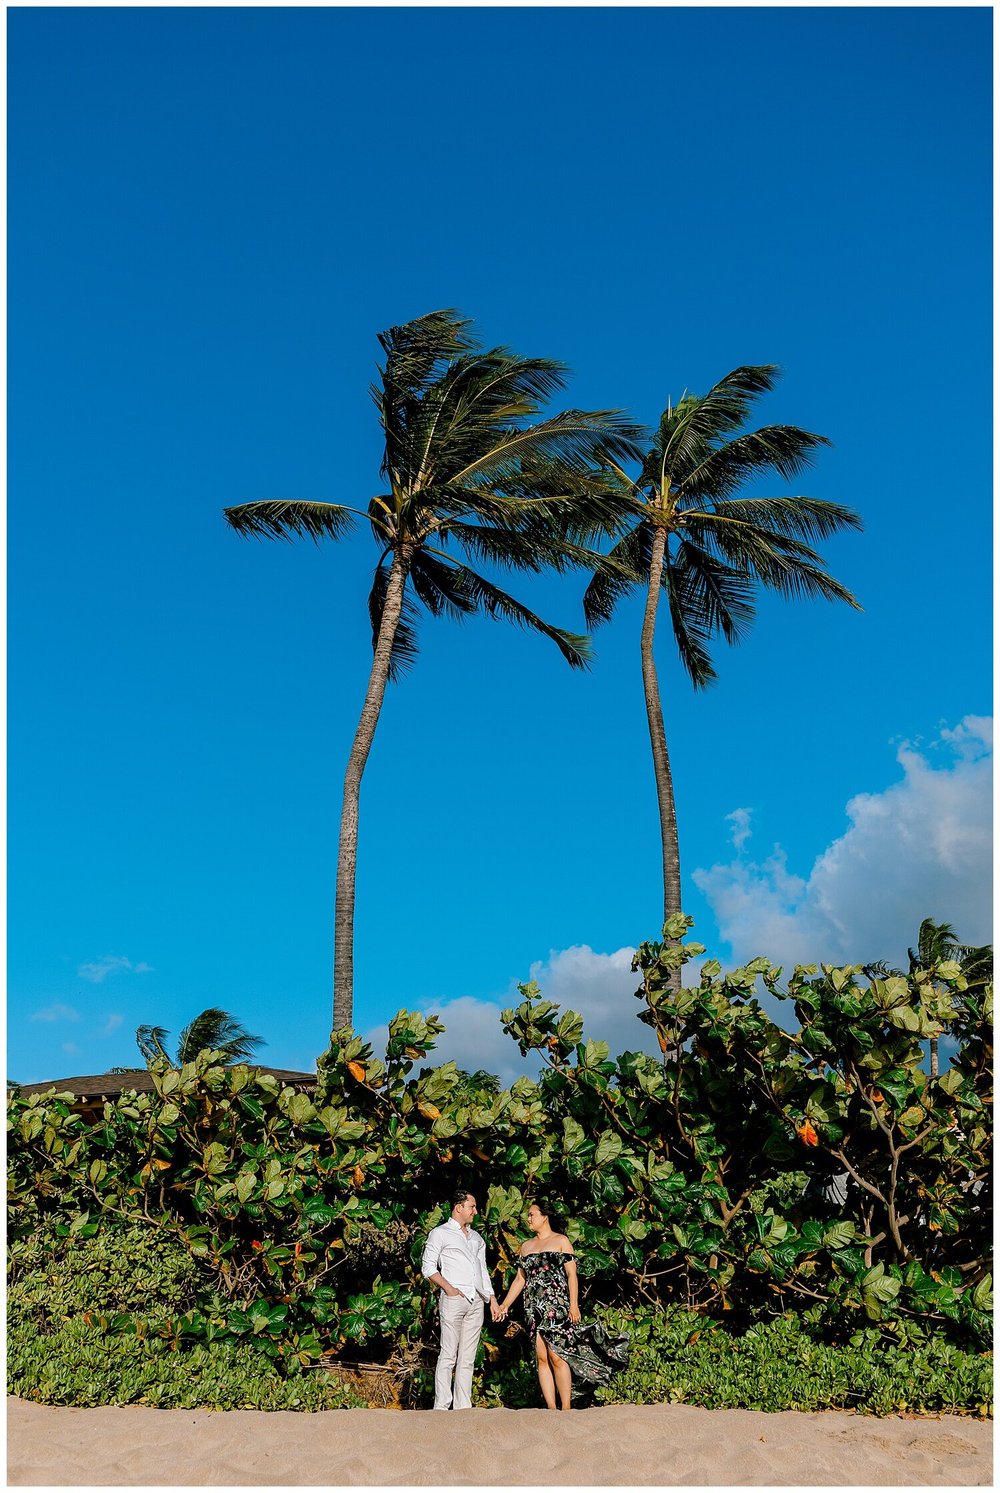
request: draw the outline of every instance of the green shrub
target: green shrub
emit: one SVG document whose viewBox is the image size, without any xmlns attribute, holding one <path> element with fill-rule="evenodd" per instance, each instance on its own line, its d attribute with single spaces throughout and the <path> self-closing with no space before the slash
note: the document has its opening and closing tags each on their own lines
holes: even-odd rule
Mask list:
<svg viewBox="0 0 1000 1493">
<path fill-rule="evenodd" d="M 70 1095 L 13 1096 L 8 1111 L 8 1170 L 14 1310 L 39 1309 L 49 1327 L 86 1309 L 125 1335 L 143 1329 L 170 1343 L 251 1343 L 277 1360 L 309 1364 L 328 1354 L 378 1360 L 436 1337 L 435 1300 L 418 1273 L 423 1241 L 457 1184 L 475 1188 L 496 1282 L 509 1277 L 524 1228 L 525 1203 L 537 1190 L 563 1207 L 579 1257 L 585 1309 L 690 1306 L 739 1333 L 798 1311 L 808 1340 L 894 1363 L 893 1351 L 926 1352 L 929 1375 L 944 1340 L 964 1350 L 985 1346 L 991 1333 L 991 988 L 973 991 L 948 961 L 906 979 L 864 977 L 860 968 L 799 967 L 785 983 L 764 958 L 725 974 L 709 961 L 677 992 L 673 973 L 704 950 L 679 943 L 690 921 L 680 916 L 664 925 L 664 941 L 637 950 L 641 1017 L 657 1034 L 663 1061 L 587 1038 L 579 1014 L 561 1011 L 530 984 L 503 1018 L 504 1030 L 542 1065 L 538 1080 L 519 1079 L 506 1092 L 449 1064 L 427 1065 L 441 1021 L 402 1010 L 390 1021 L 384 1061 L 352 1031 L 335 1033 L 310 1096 L 207 1050 L 179 1069 L 154 1064 L 155 1094 L 124 1094 L 92 1125 L 73 1113 Z M 106 1261 L 99 1303 L 85 1307 L 49 1239 L 93 1239 L 107 1225 L 182 1242 L 196 1264 L 190 1277 L 168 1253 L 149 1260 L 132 1280 Z M 794 1009 L 794 1031 L 780 1029 L 756 999 L 758 981 Z M 933 1079 L 924 1068 L 928 1039 L 947 1036 L 955 1049 L 945 1072 Z M 500 1348 L 483 1388 L 509 1364 Z"/>
<path fill-rule="evenodd" d="M 612 1330 L 628 1330 L 633 1340 L 630 1366 L 594 1395 L 598 1403 L 647 1403 L 681 1402 L 712 1408 L 738 1408 L 768 1411 L 844 1408 L 883 1416 L 903 1411 L 992 1414 L 992 1356 L 965 1352 L 939 1337 L 916 1349 L 905 1350 L 886 1344 L 875 1330 L 859 1345 L 832 1346 L 815 1341 L 798 1317 L 791 1316 L 760 1324 L 737 1336 L 713 1320 L 680 1308 L 654 1314 L 599 1312 Z"/>
<path fill-rule="evenodd" d="M 27 1315 L 12 1316 L 7 1339 L 8 1393 L 46 1404 L 84 1406 L 141 1404 L 163 1408 L 315 1410 L 364 1407 L 365 1401 L 319 1368 L 281 1374 L 266 1356 L 247 1344 L 232 1343 L 175 1347 L 160 1339 L 112 1335 L 97 1325 L 76 1317 L 46 1335 L 39 1335 Z"/>
<path fill-rule="evenodd" d="M 68 1232 L 61 1236 L 44 1229 L 10 1246 L 8 1303 L 11 1314 L 30 1316 L 41 1331 L 87 1312 L 103 1314 L 137 1313 L 154 1322 L 192 1310 L 206 1282 L 205 1274 L 178 1233 L 135 1223 L 117 1228 L 113 1221 L 92 1233 Z"/>
</svg>

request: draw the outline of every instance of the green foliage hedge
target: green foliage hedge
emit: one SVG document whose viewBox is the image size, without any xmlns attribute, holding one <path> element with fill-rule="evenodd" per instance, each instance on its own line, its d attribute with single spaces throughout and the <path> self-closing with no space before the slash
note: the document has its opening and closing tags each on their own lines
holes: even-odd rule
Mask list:
<svg viewBox="0 0 1000 1493">
<path fill-rule="evenodd" d="M 69 1321 L 52 1333 L 39 1337 L 30 1321 L 14 1319 L 8 1329 L 8 1393 L 47 1404 L 81 1406 L 141 1404 L 161 1408 L 326 1410 L 363 1407 L 367 1401 L 319 1369 L 285 1376 L 249 1344 L 227 1342 L 210 1345 L 175 1345 L 162 1340 L 112 1335 L 97 1322 Z"/>
<path fill-rule="evenodd" d="M 507 1278 L 521 1237 L 526 1200 L 536 1191 L 564 1205 L 578 1252 L 587 1310 L 692 1310 L 724 1321 L 730 1338 L 797 1313 L 814 1343 L 856 1348 L 859 1333 L 874 1332 L 885 1351 L 945 1343 L 976 1352 L 990 1340 L 992 990 L 969 992 L 956 966 L 943 963 L 910 978 L 863 979 L 860 968 L 798 967 L 787 984 L 763 958 L 726 975 L 712 962 L 679 991 L 677 971 L 704 950 L 679 943 L 690 921 L 680 917 L 636 953 L 642 1019 L 656 1031 L 663 1061 L 629 1051 L 612 1061 L 606 1043 L 586 1037 L 579 1015 L 560 1011 L 530 984 L 502 1022 L 523 1053 L 539 1054 L 543 1072 L 502 1092 L 486 1077 L 426 1063 L 442 1023 L 403 1010 L 391 1021 L 384 1060 L 350 1030 L 334 1034 L 312 1098 L 209 1051 L 179 1069 L 155 1065 L 153 1095 L 125 1094 L 93 1124 L 74 1114 L 68 1095 L 14 1096 L 9 1106 L 10 1269 L 14 1304 L 32 1287 L 45 1331 L 78 1330 L 82 1307 L 60 1272 L 61 1250 L 96 1240 L 109 1226 L 154 1235 L 163 1253 L 152 1274 L 128 1282 L 106 1269 L 105 1331 L 125 1339 L 141 1330 L 176 1352 L 253 1347 L 286 1383 L 325 1355 L 384 1359 L 435 1339 L 435 1301 L 418 1275 L 422 1243 L 458 1183 L 475 1188 L 497 1280 Z M 794 1031 L 781 1029 L 755 999 L 757 979 L 795 1011 Z M 938 1080 L 925 1072 L 926 1041 L 948 1038 L 952 1059 Z M 488 1328 L 486 1341 L 503 1369 L 504 1342 Z"/>
<path fill-rule="evenodd" d="M 934 1337 L 916 1349 L 903 1349 L 885 1342 L 875 1327 L 860 1331 L 853 1342 L 836 1347 L 817 1340 L 807 1323 L 793 1315 L 763 1322 L 736 1336 L 724 1324 L 678 1306 L 659 1311 L 599 1309 L 597 1314 L 613 1331 L 628 1330 L 633 1345 L 629 1366 L 592 1395 L 595 1403 L 684 1403 L 710 1408 L 740 1408 L 763 1411 L 845 1409 L 880 1415 L 909 1411 L 990 1414 L 992 1401 L 992 1359 L 989 1353 L 973 1354 Z M 532 1360 L 524 1358 L 486 1366 L 476 1375 L 474 1403 L 481 1406 L 535 1407 L 540 1397 Z"/>
</svg>

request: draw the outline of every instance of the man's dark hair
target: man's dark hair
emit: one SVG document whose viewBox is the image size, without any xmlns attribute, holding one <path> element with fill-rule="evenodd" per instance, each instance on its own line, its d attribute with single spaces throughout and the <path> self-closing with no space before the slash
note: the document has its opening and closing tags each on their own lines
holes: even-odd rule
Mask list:
<svg viewBox="0 0 1000 1493">
<path fill-rule="evenodd" d="M 453 1208 L 462 1204 L 468 1197 L 473 1196 L 472 1190 L 466 1187 L 462 1187 L 455 1190 L 451 1196 L 451 1207 Z"/>
</svg>

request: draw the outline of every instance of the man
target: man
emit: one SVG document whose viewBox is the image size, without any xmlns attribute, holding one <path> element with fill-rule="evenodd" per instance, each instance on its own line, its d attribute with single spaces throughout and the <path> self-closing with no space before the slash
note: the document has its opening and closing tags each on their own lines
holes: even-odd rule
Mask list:
<svg viewBox="0 0 1000 1493">
<path fill-rule="evenodd" d="M 453 1194 L 451 1218 L 429 1232 L 422 1260 L 422 1275 L 439 1289 L 440 1351 L 435 1374 L 435 1410 L 470 1409 L 474 1362 L 484 1319 L 484 1302 L 489 1302 L 493 1321 L 499 1321 L 501 1315 L 485 1264 L 485 1241 L 471 1226 L 477 1211 L 475 1197 L 467 1191 L 461 1190 Z"/>
</svg>

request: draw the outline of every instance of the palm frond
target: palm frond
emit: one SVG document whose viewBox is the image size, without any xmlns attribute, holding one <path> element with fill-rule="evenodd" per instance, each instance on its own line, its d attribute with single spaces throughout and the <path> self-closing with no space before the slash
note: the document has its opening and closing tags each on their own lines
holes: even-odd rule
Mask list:
<svg viewBox="0 0 1000 1493">
<path fill-rule="evenodd" d="M 696 689 L 706 688 L 717 677 L 709 651 L 711 632 L 699 611 L 701 600 L 693 585 L 690 571 L 682 570 L 678 573 L 669 561 L 664 568 L 663 584 L 667 596 L 673 633 L 681 662 Z"/>
<path fill-rule="evenodd" d="M 754 403 L 761 395 L 773 389 L 781 372 L 777 365 L 742 365 L 725 374 L 705 395 L 680 402 L 689 406 L 685 422 L 689 428 L 712 440 L 718 439 L 727 433 L 737 431 L 747 420 Z"/>
<path fill-rule="evenodd" d="M 453 539 L 469 556 L 508 568 L 536 573 L 551 562 L 559 570 L 565 567 L 563 548 L 549 533 L 526 533 L 520 528 L 499 528 L 484 524 L 473 524 L 451 521 L 439 531 L 438 538 L 442 544 Z"/>
<path fill-rule="evenodd" d="M 886 979 L 894 976 L 898 977 L 902 975 L 901 971 L 891 966 L 884 959 L 867 963 L 862 966 L 862 972 L 869 981 L 876 979 Z"/>
<path fill-rule="evenodd" d="M 588 627 L 594 627 L 610 619 L 619 600 L 648 576 L 651 562 L 653 530 L 648 520 L 642 520 L 611 549 L 609 558 L 618 561 L 622 572 L 617 574 L 605 567 L 598 568 L 587 585 L 583 600 L 584 614 Z"/>
<path fill-rule="evenodd" d="M 697 545 L 683 538 L 679 543 L 669 573 L 666 567 L 663 576 L 670 574 L 684 600 L 686 614 L 696 613 L 702 623 L 706 637 L 720 631 L 729 645 L 739 644 L 748 631 L 755 615 L 752 580 L 745 572 L 728 566 Z"/>
<path fill-rule="evenodd" d="M 592 568 L 597 572 L 632 582 L 636 578 L 614 554 L 605 555 L 585 544 L 579 544 L 551 522 L 537 522 L 529 528 L 526 524 L 515 529 L 463 523 L 452 521 L 439 532 L 443 543 L 453 538 L 469 556 L 508 568 L 536 573 L 547 568 L 560 573 L 573 568 Z"/>
<path fill-rule="evenodd" d="M 430 485 L 443 485 L 485 449 L 489 449 L 510 429 L 511 423 L 537 414 L 541 404 L 566 383 L 565 366 L 551 359 L 520 359 L 506 349 L 500 348 L 455 360 L 435 383 L 428 386 L 418 400 L 410 400 L 399 413 L 406 425 L 400 430 L 392 466 L 398 488 L 415 494 Z"/>
<path fill-rule="evenodd" d="M 142 1056 L 147 1064 L 160 1058 L 169 1059 L 165 1046 L 169 1034 L 168 1030 L 160 1026 L 143 1024 L 136 1028 L 136 1042 Z"/>
<path fill-rule="evenodd" d="M 977 987 L 990 982 L 993 977 L 994 958 L 992 945 L 980 946 L 972 946 L 958 945 L 955 952 L 960 964 L 961 971 L 970 987 Z"/>
<path fill-rule="evenodd" d="M 419 612 L 408 594 L 404 589 L 401 611 L 394 636 L 390 655 L 389 679 L 396 683 L 413 664 L 419 651 L 416 629 Z M 374 653 L 381 628 L 388 586 L 389 574 L 385 567 L 385 554 L 376 568 L 368 601 L 369 614 L 372 630 L 372 645 Z"/>
<path fill-rule="evenodd" d="M 592 474 L 570 473 L 550 468 L 535 479 L 526 474 L 513 481 L 482 486 L 448 487 L 425 495 L 431 511 L 438 515 L 438 531 L 443 533 L 472 520 L 543 542 L 562 539 L 575 544 L 593 545 L 606 538 L 616 538 L 633 522 L 644 515 L 645 507 Z"/>
<path fill-rule="evenodd" d="M 442 366 L 479 347 L 479 342 L 468 330 L 472 325 L 471 319 L 463 317 L 454 307 L 430 312 L 407 323 L 394 326 L 378 334 L 378 341 L 387 357 L 382 379 L 401 396 L 418 397 L 422 391 L 439 373 Z"/>
<path fill-rule="evenodd" d="M 703 396 L 686 395 L 674 406 L 668 406 L 662 417 L 651 457 L 655 456 L 657 467 L 670 473 L 675 484 L 687 476 L 707 457 L 711 450 L 745 423 L 755 399 L 773 387 L 779 372 L 775 365 L 737 367 L 719 381 Z"/>
<path fill-rule="evenodd" d="M 398 479 L 403 475 L 401 468 L 413 454 L 412 428 L 420 422 L 423 400 L 430 388 L 454 361 L 478 347 L 478 342 L 467 330 L 472 324 L 452 308 L 433 312 L 381 333 L 378 340 L 386 355 L 385 365 L 380 369 L 380 382 L 371 384 L 370 393 L 378 409 L 385 436 L 385 446 L 381 469 L 383 477 Z"/>
<path fill-rule="evenodd" d="M 477 609 L 494 618 L 500 618 L 538 632 L 552 640 L 571 666 L 577 668 L 588 668 L 591 660 L 591 645 L 588 637 L 553 627 L 524 605 L 469 567 L 456 565 L 454 569 L 461 573 L 461 585 Z"/>
<path fill-rule="evenodd" d="M 223 510 L 225 521 L 243 537 L 274 538 L 290 541 L 296 537 L 308 537 L 317 543 L 323 538 L 341 539 L 353 530 L 356 511 L 343 505 L 306 500 L 264 500 L 233 506 Z"/>
<path fill-rule="evenodd" d="M 814 539 L 827 538 L 845 528 L 863 529 L 862 519 L 850 508 L 833 502 L 801 496 L 729 499 L 714 503 L 709 511 L 685 509 L 684 516 L 685 525 L 702 516 L 709 525 L 715 516 L 722 520 L 730 519 L 749 524 L 764 532 Z"/>
<path fill-rule="evenodd" d="M 832 444 L 827 438 L 790 425 L 772 425 L 739 436 L 706 452 L 696 464 L 680 477 L 679 488 L 687 495 L 697 497 L 722 498 L 734 492 L 752 476 L 772 470 L 788 481 L 811 465 L 813 452 L 817 447 Z"/>
<path fill-rule="evenodd" d="M 498 438 L 495 444 L 467 464 L 452 480 L 459 485 L 475 478 L 479 483 L 519 479 L 526 455 L 553 461 L 570 472 L 587 473 L 606 455 L 619 460 L 633 459 L 639 455 L 642 428 L 621 411 L 591 411 L 567 410 L 529 427 L 509 429 Z"/>
<path fill-rule="evenodd" d="M 266 1045 L 261 1037 L 252 1034 L 230 1013 L 220 1008 L 210 1007 L 198 1014 L 182 1031 L 178 1044 L 177 1060 L 180 1065 L 191 1061 L 204 1049 L 222 1050 L 229 1062 L 240 1062 L 252 1056 L 257 1046 Z"/>
<path fill-rule="evenodd" d="M 762 584 L 787 598 L 820 597 L 824 599 L 844 601 L 857 610 L 863 610 L 859 602 L 845 586 L 829 574 L 821 557 L 807 545 L 789 535 L 764 530 L 729 515 L 700 513 L 692 515 L 685 514 L 685 531 L 703 547 L 712 547 L 732 568 L 745 570 Z"/>
<path fill-rule="evenodd" d="M 455 621 L 476 611 L 476 603 L 467 592 L 461 568 L 449 563 L 445 563 L 428 552 L 426 548 L 419 551 L 414 557 L 410 572 L 417 597 L 435 617 L 445 611 Z"/>
</svg>

